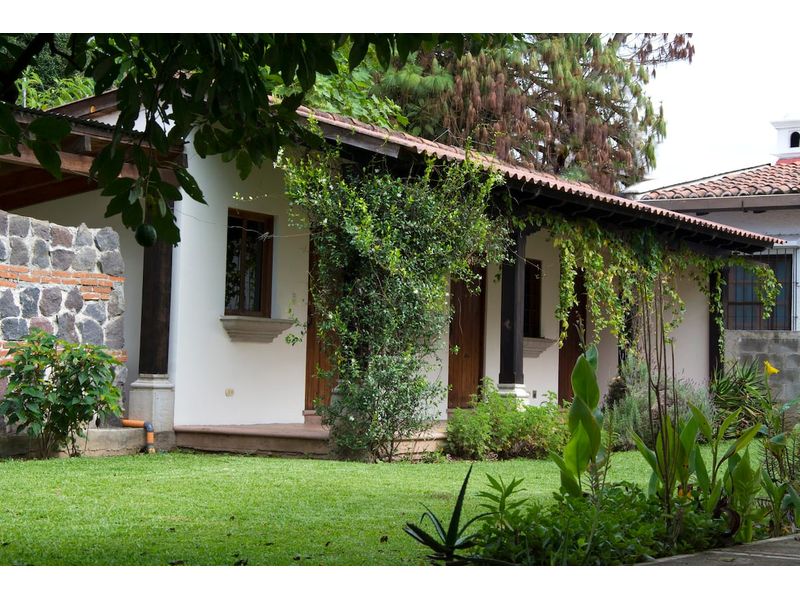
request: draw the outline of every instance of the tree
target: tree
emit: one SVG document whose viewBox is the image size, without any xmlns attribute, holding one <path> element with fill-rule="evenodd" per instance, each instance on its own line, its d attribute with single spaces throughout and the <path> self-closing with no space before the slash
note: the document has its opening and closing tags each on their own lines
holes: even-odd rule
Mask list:
<svg viewBox="0 0 800 600">
<path fill-rule="evenodd" d="M 120 112 L 112 142 L 95 157 L 90 173 L 110 200 L 105 216 L 120 214 L 126 227 L 137 230 L 137 240 L 152 243 L 156 236 L 174 245 L 181 239 L 170 204 L 182 197 L 177 186 L 163 179 L 158 166 L 171 168 L 179 185 L 191 198 L 204 203 L 204 195 L 191 174 L 179 164 L 159 165 L 159 159 L 173 146 L 185 144 L 190 137 L 199 156 L 221 155 L 224 161 L 234 161 L 240 176 L 245 179 L 254 167 L 277 158 L 280 149 L 292 140 L 320 141 L 297 125 L 295 111 L 320 75 L 338 73 L 334 52 L 349 41 L 348 64 L 351 70 L 360 64 L 372 47 L 378 61 L 385 69 L 393 59 L 401 65 L 413 51 L 440 44 L 459 56 L 467 43 L 473 52 L 489 42 L 505 40 L 506 36 L 443 34 L 74 34 L 60 44 L 55 34 L 0 35 L 0 154 L 18 153 L 21 143 L 31 149 L 42 166 L 58 178 L 60 174 L 59 143 L 70 133 L 69 123 L 56 116 L 40 117 L 23 129 L 15 122 L 12 105 L 19 99 L 17 82 L 45 51 L 61 59 L 78 74 L 93 78 L 95 94 L 116 88 Z M 125 160 L 137 166 L 138 178 L 119 178 Z M 141 133 L 133 129 L 142 108 L 146 119 Z M 270 97 L 278 89 L 292 90 L 277 102 Z M 124 150 L 122 138 L 136 142 Z"/>
<path fill-rule="evenodd" d="M 641 178 L 644 172 L 655 165 L 655 142 L 666 134 L 663 112 L 654 108 L 644 87 L 657 65 L 676 60 L 691 60 L 694 51 L 689 34 L 531 34 L 478 54 L 466 53 L 460 56 L 443 47 L 416 53 L 413 59 L 376 77 L 376 92 L 397 102 L 405 110 L 411 132 L 432 139 L 461 146 L 469 140 L 476 149 L 493 153 L 501 158 L 568 177 L 590 181 L 599 188 L 612 192 Z"/>
</svg>

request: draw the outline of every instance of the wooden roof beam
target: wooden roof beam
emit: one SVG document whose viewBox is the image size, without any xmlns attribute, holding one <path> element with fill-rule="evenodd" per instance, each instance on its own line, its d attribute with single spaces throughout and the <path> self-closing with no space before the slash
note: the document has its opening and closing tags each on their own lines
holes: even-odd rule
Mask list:
<svg viewBox="0 0 800 600">
<path fill-rule="evenodd" d="M 58 153 L 61 160 L 61 171 L 68 174 L 88 176 L 94 157 L 62 151 Z M 24 146 L 19 146 L 20 157 L 10 154 L 0 155 L 0 162 L 36 168 L 41 167 L 32 150 Z M 125 162 L 120 173 L 120 177 L 138 178 L 139 172 L 135 165 Z M 172 170 L 159 168 L 159 173 L 163 180 L 174 185 L 179 185 Z"/>
</svg>

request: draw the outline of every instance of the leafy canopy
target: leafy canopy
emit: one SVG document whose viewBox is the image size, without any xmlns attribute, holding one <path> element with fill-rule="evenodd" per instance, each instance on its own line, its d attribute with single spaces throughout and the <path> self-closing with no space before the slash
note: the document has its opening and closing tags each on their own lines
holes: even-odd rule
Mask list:
<svg viewBox="0 0 800 600">
<path fill-rule="evenodd" d="M 17 82 L 44 51 L 61 58 L 79 75 L 92 78 L 96 95 L 116 87 L 120 111 L 112 142 L 95 158 L 90 172 L 106 195 L 112 198 L 105 216 L 120 214 L 126 227 L 138 230 L 137 240 L 156 241 L 142 229 L 153 228 L 160 239 L 176 245 L 180 238 L 171 204 L 182 197 L 176 185 L 163 177 L 158 163 L 171 147 L 186 144 L 190 137 L 199 156 L 221 155 L 224 161 L 234 161 L 240 176 L 245 179 L 254 167 L 277 158 L 279 150 L 292 140 L 319 141 L 297 125 L 294 112 L 320 76 L 338 73 L 336 51 L 348 43 L 347 63 L 350 71 L 359 65 L 371 50 L 384 69 L 394 60 L 402 64 L 413 51 L 441 44 L 460 56 L 467 44 L 474 53 L 487 43 L 502 42 L 507 36 L 440 34 L 79 34 L 57 42 L 56 34 L 0 35 L 0 154 L 19 154 L 20 144 L 29 147 L 44 168 L 60 178 L 59 144 L 71 131 L 65 120 L 52 116 L 38 118 L 24 128 L 17 124 L 11 111 L 20 98 Z M 184 192 L 199 202 L 205 202 L 203 193 L 190 173 L 178 163 L 160 165 L 171 169 Z M 136 165 L 138 177 L 118 178 L 126 160 Z M 278 102 L 271 97 L 278 89 L 292 90 Z M 134 129 L 142 109 L 145 121 Z M 136 142 L 124 148 L 123 138 Z"/>
</svg>

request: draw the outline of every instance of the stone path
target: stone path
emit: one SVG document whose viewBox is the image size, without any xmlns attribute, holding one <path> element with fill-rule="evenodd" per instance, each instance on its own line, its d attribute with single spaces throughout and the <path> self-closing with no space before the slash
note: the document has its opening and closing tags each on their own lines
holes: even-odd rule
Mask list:
<svg viewBox="0 0 800 600">
<path fill-rule="evenodd" d="M 708 551 L 691 555 L 682 555 L 660 559 L 642 566 L 790 566 L 800 566 L 800 534 L 791 535 L 722 549 Z"/>
</svg>

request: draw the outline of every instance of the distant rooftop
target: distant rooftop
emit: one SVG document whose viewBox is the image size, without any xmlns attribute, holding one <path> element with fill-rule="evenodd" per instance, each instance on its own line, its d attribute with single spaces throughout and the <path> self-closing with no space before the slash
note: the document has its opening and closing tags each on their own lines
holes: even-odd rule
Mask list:
<svg viewBox="0 0 800 600">
<path fill-rule="evenodd" d="M 703 198 L 792 194 L 800 193 L 800 159 L 783 159 L 774 164 L 760 165 L 732 172 L 716 174 L 705 178 L 676 184 L 652 190 L 642 196 L 640 201 L 692 198 Z"/>
</svg>

